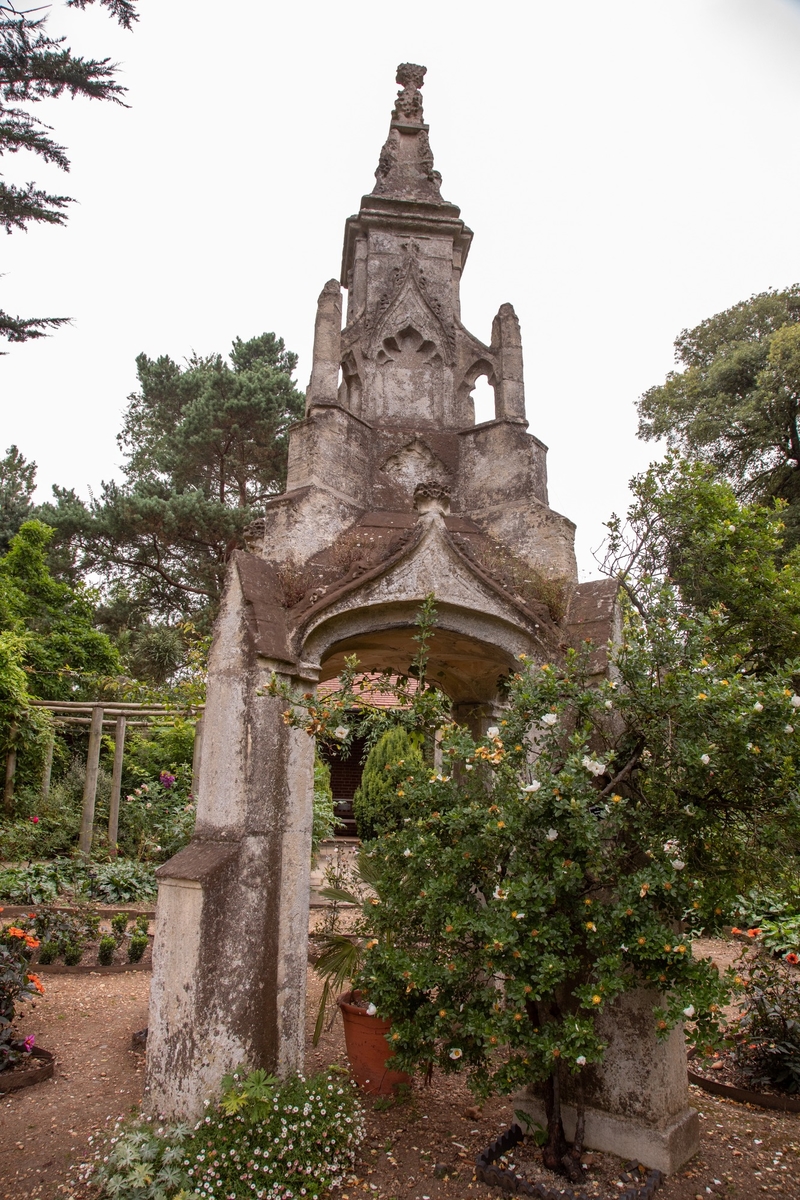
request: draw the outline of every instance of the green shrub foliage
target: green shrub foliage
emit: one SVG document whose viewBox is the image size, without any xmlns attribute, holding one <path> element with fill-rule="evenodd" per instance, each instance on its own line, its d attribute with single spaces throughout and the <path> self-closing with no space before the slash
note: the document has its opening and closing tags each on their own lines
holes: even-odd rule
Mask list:
<svg viewBox="0 0 800 1200">
<path fill-rule="evenodd" d="M 117 946 L 117 942 L 113 936 L 109 935 L 102 938 L 98 947 L 98 961 L 100 965 L 107 966 L 112 964 Z"/>
<path fill-rule="evenodd" d="M 132 963 L 139 962 L 142 958 L 148 946 L 148 935 L 137 930 L 132 935 L 128 948 L 128 960 Z"/>
<path fill-rule="evenodd" d="M 317 754 L 315 758 L 314 769 L 313 807 L 312 842 L 312 863 L 315 862 L 319 847 L 322 841 L 332 836 L 334 827 L 334 807 L 330 776 L 330 768 Z"/>
<path fill-rule="evenodd" d="M 402 782 L 408 775 L 423 770 L 423 759 L 414 736 L 401 726 L 396 726 L 383 734 L 369 752 L 364 765 L 361 782 L 354 796 L 353 807 L 359 835 L 362 839 L 373 838 L 401 826 L 408 811 L 404 798 Z"/>
</svg>

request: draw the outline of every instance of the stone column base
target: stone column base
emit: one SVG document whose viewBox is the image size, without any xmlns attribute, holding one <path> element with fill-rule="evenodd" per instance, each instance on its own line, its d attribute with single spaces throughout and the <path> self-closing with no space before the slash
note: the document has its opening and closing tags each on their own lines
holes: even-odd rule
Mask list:
<svg viewBox="0 0 800 1200">
<path fill-rule="evenodd" d="M 614 1154 L 668 1174 L 675 1172 L 699 1151 L 699 1120 L 695 1110 L 687 1107 L 684 1111 L 671 1117 L 668 1123 L 659 1127 L 645 1124 L 633 1118 L 623 1118 L 586 1106 L 584 1143 L 587 1148 Z M 513 1106 L 528 1113 L 534 1121 L 546 1127 L 547 1122 L 543 1101 L 527 1091 L 513 1096 Z M 566 1136 L 570 1141 L 574 1136 L 576 1118 L 575 1107 L 565 1103 L 562 1107 L 562 1117 Z"/>
</svg>

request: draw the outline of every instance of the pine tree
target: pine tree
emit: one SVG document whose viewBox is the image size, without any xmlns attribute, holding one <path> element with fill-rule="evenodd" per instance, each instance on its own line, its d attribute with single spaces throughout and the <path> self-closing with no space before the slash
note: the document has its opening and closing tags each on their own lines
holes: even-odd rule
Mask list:
<svg viewBox="0 0 800 1200">
<path fill-rule="evenodd" d="M 265 499 L 281 491 L 285 483 L 289 425 L 303 413 L 303 397 L 291 379 L 297 359 L 273 333 L 266 333 L 247 341 L 235 339 L 228 364 L 221 355 L 193 356 L 184 368 L 165 355 L 154 360 L 143 354 L 137 360 L 140 390 L 130 397 L 118 443 L 126 455 L 125 482 L 104 484 L 100 497 L 86 504 L 70 490 L 54 489 L 56 502 L 42 506 L 36 514 L 58 532 L 52 560 L 70 571 L 100 573 L 108 586 L 125 589 L 126 603 L 139 610 L 139 623 L 190 618 L 205 628 L 212 619 L 221 594 L 226 562 L 232 550 L 243 545 L 242 532 L 260 512 Z"/>
<path fill-rule="evenodd" d="M 36 462 L 28 463 L 16 446 L 12 445 L 8 449 L 4 458 L 0 460 L 0 554 L 4 554 L 8 551 L 11 540 L 31 513 L 32 505 L 32 496 L 35 489 Z"/>
<path fill-rule="evenodd" d="M 13 0 L 0 0 L 0 155 L 28 151 L 48 163 L 68 172 L 70 165 L 65 148 L 50 137 L 52 129 L 31 111 L 30 105 L 66 94 L 121 103 L 125 88 L 114 80 L 116 68 L 108 59 L 89 59 L 74 55 L 63 37 L 52 37 L 46 29 L 47 15 L 39 8 L 18 9 Z M 7 183 L 0 177 L 0 225 L 7 233 L 26 229 L 30 223 L 64 224 L 71 197 L 48 192 L 29 182 L 23 185 Z M 67 322 L 67 317 L 23 318 L 0 311 L 0 336 L 11 342 L 21 342 L 45 336 L 48 330 Z M 137 16 L 133 0 L 98 0 L 124 28 L 130 29 Z M 95 0 L 66 0 L 67 7 L 83 9 Z"/>
</svg>

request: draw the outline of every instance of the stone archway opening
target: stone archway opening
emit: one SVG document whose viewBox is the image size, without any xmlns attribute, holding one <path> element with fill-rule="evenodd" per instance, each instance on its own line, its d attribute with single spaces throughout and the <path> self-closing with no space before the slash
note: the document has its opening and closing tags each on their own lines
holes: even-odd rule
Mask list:
<svg viewBox="0 0 800 1200">
<path fill-rule="evenodd" d="M 460 631 L 435 628 L 430 644 L 427 681 L 441 690 L 451 700 L 453 718 L 467 724 L 476 731 L 494 719 L 502 694 L 504 677 L 514 667 L 511 656 L 488 643 Z M 334 695 L 338 687 L 338 677 L 347 659 L 355 655 L 367 678 L 368 690 L 365 695 L 365 703 L 378 708 L 394 708 L 401 704 L 393 688 L 401 675 L 413 686 L 415 670 L 413 663 L 418 650 L 416 626 L 396 625 L 350 636 L 329 646 L 322 658 L 319 690 Z M 365 738 L 355 737 L 345 753 L 334 747 L 320 749 L 322 756 L 329 766 L 336 818 L 335 837 L 348 838 L 358 837 L 352 802 L 361 778 L 367 748 Z"/>
</svg>

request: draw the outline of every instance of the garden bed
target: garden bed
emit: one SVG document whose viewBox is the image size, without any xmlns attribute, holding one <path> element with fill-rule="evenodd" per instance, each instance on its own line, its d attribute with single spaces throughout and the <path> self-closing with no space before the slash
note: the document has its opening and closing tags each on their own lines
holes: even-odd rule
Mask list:
<svg viewBox="0 0 800 1200">
<path fill-rule="evenodd" d="M 53 1076 L 55 1061 L 55 1056 L 52 1052 L 42 1048 L 34 1046 L 29 1054 L 9 1068 L 0 1073 L 0 1095 L 20 1090 L 44 1081 Z"/>
</svg>

